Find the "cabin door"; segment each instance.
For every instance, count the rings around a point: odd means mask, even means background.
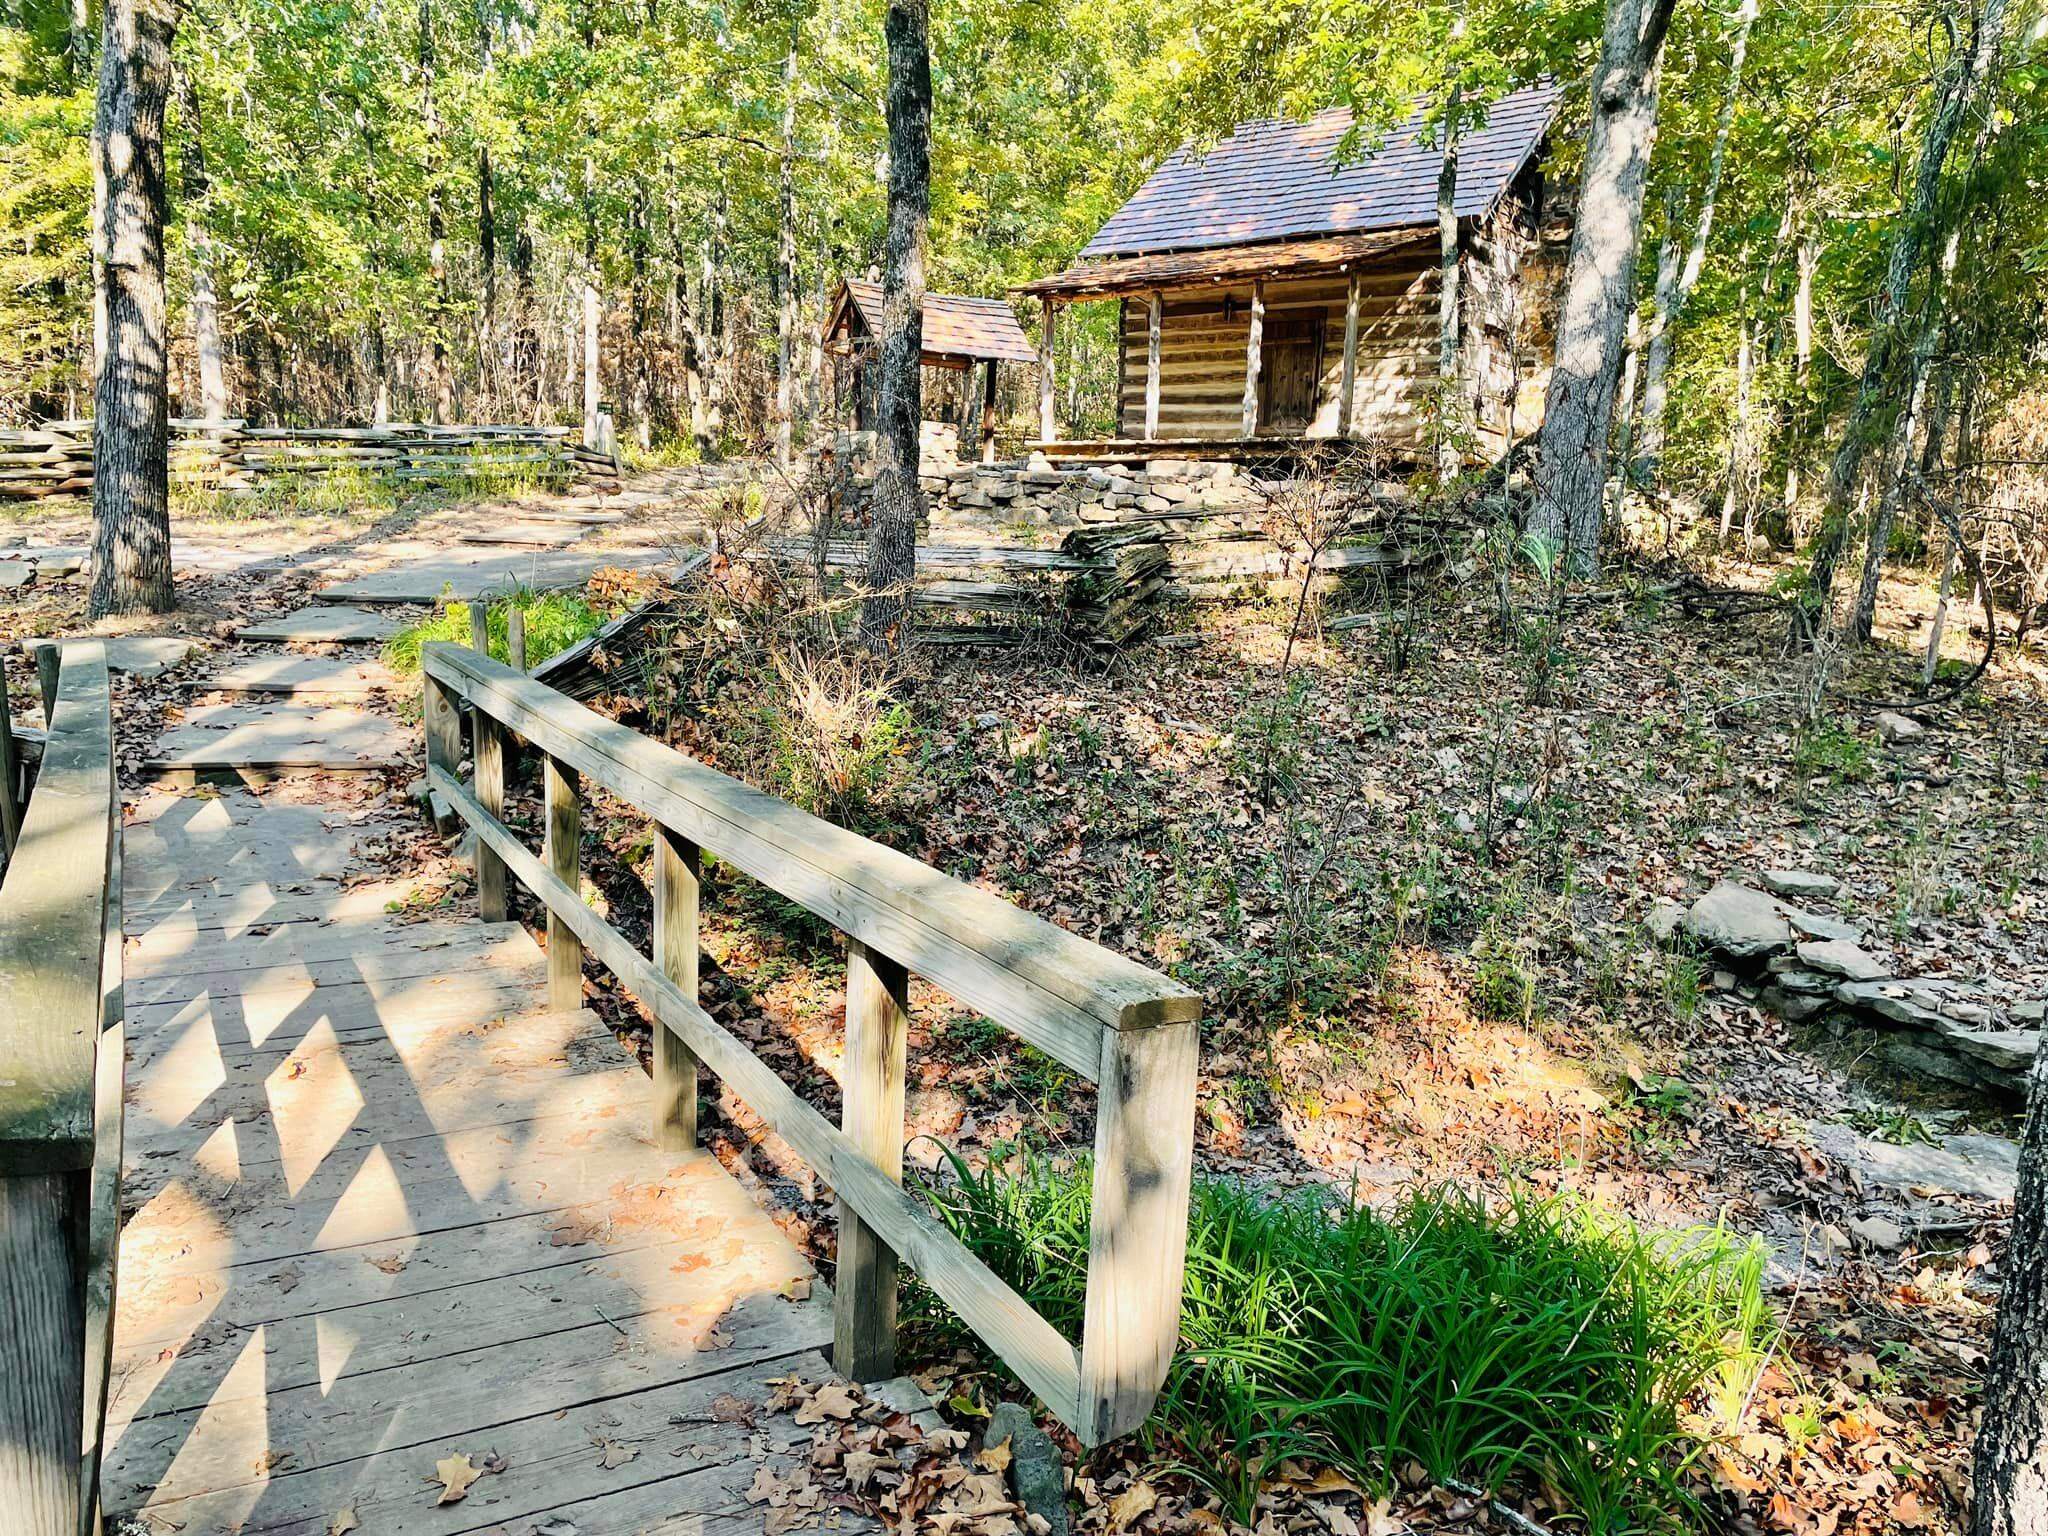
[[[1295,436],[1307,432],[1315,414],[1321,366],[1323,321],[1321,316],[1267,319],[1262,327],[1259,391],[1258,430],[1263,435]]]

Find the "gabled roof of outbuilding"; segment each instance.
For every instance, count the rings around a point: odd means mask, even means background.
[[[1025,362],[1035,362],[1038,355],[1006,299],[927,293],[923,305],[922,351],[926,357]],[[827,321],[826,336],[837,333],[846,319],[848,308],[856,311],[869,333],[879,334],[882,324],[883,300],[881,285],[863,280],[844,279]]]
[[[1304,120],[1260,120],[1242,125],[1202,156],[1184,147],[1162,165],[1081,251],[1081,261],[1405,228],[1434,222],[1442,152],[1420,136],[1425,109],[1419,106],[1405,122],[1389,132],[1380,147],[1356,163],[1338,165],[1335,156],[1354,119],[1348,107],[1326,111]],[[1538,148],[1556,113],[1561,91],[1547,83],[1509,93],[1491,106],[1485,126],[1466,131],[1460,141],[1456,209],[1460,218],[1486,214]]]

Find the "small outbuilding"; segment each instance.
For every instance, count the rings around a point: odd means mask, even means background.
[[[926,294],[922,314],[923,395],[926,421],[956,428],[963,451],[975,432],[983,458],[993,457],[999,364],[1033,364],[1039,357],[1007,299]],[[883,292],[878,282],[842,280],[828,313],[824,336],[836,418],[860,432],[877,427],[879,369],[875,366],[882,324]],[[981,367],[980,389],[975,389],[974,369]]]
[[[1063,271],[1018,289],[1041,303],[1040,449],[1063,456],[1157,453],[1198,457],[1263,455],[1333,439],[1373,439],[1412,456],[1429,440],[1432,403],[1437,394],[1440,257],[1437,198],[1443,159],[1418,110],[1360,158],[1343,155],[1354,120],[1349,110],[1245,124],[1202,155],[1185,148],[1166,161]],[[1547,203],[1542,158],[1560,94],[1543,84],[1506,95],[1461,136],[1454,204],[1460,230],[1463,415],[1477,454],[1497,453],[1538,425],[1569,226]],[[1117,437],[1094,442],[1056,443],[1051,349],[1058,305],[1109,298],[1120,302]]]

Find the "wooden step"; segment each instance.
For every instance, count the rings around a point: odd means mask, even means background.
[[[397,770],[411,761],[418,744],[418,733],[405,731],[393,720],[343,707],[219,705],[194,710],[156,739],[143,763],[145,773],[175,782],[238,776],[254,780],[300,772],[363,773]]]
[[[246,641],[329,643],[371,642],[389,639],[406,625],[399,616],[336,604],[318,604],[254,622],[238,630],[237,638]]]
[[[417,680],[403,679],[378,662],[353,661],[340,657],[279,653],[238,658],[206,677],[189,680],[185,686],[197,691],[260,696],[307,697],[346,700],[363,700],[417,692]]]

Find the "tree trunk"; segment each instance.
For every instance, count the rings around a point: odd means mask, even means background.
[[[886,111],[889,146],[888,208],[880,347],[879,425],[865,598],[861,615],[861,634],[869,646],[878,649],[902,643],[911,611],[916,531],[924,510],[919,477],[919,426],[921,418],[922,310],[930,200],[930,144],[932,105],[927,0],[889,0],[885,20],[888,60]]]
[[[448,332],[453,306],[446,256],[446,235],[441,183],[443,160],[442,133],[435,93],[437,59],[432,30],[432,0],[420,0],[417,45],[420,85],[421,117],[425,140],[425,171],[429,245],[429,275],[433,293],[434,310],[430,348],[430,380],[433,420],[445,425],[453,419],[453,384],[448,348]]]
[[[1649,324],[1648,361],[1644,371],[1642,401],[1636,453],[1622,459],[1628,473],[1640,484],[1652,484],[1662,446],[1662,425],[1668,398],[1669,324],[1678,304],[1678,288],[1682,262],[1679,222],[1682,200],[1678,187],[1674,186],[1666,190]]]
[[[1867,644],[1872,635],[1881,577],[1898,514],[1908,494],[1912,473],[1912,451],[1924,408],[1929,372],[1943,326],[1938,318],[1941,296],[1937,293],[1929,298],[1936,311],[1924,326],[1909,363],[1906,404],[1895,421],[1893,443],[1877,508],[1870,527],[1864,564],[1847,636],[1851,645]],[[1957,240],[1952,232],[1945,269],[1952,262]]]
[[[1758,0],[1743,0],[1732,45],[1729,77],[1717,119],[1697,224],[1682,269],[1667,270],[1666,259],[1675,253],[1677,198],[1675,190],[1667,199],[1665,246],[1661,248],[1656,295],[1645,366],[1641,447],[1633,471],[1645,484],[1655,480],[1664,443],[1673,330],[1703,270],[1725,167],[1726,153],[1744,75],[1749,37],[1758,13]]]
[[[496,200],[495,177],[489,141],[480,138],[477,149],[477,232],[480,279],[478,335],[478,390],[492,403],[476,410],[479,417],[495,414],[499,379],[496,367],[498,317]],[[478,0],[476,13],[479,75],[486,83],[493,71],[494,25],[490,0]]]
[[[648,205],[644,184],[636,187],[630,208],[629,249],[631,276],[629,300],[631,321],[632,379],[628,412],[636,442],[643,451],[651,446],[651,413],[652,373],[648,276],[648,259],[650,238]]]
[[[97,330],[106,339],[96,370],[95,390],[91,615],[168,611],[174,606],[169,531],[167,330],[164,251],[166,195],[163,125],[172,76],[171,46],[177,18],[171,0],[106,0],[94,136],[99,282],[96,293]]]
[[[2004,1279],[1984,1387],[1982,1418],[1975,1446],[1973,1536],[2037,1536],[2048,1527],[2048,1051],[2038,1053],[2031,1072],[2028,1111],[2022,1136],[2014,1213],[2002,1268]]]
[[[1753,340],[1748,308],[1748,286],[1745,281],[1741,289],[1738,312],[1737,385],[1729,448],[1727,472],[1718,530],[1721,544],[1726,546],[1732,531],[1733,517],[1748,456],[1749,422],[1753,369]]]
[[[1792,309],[1795,362],[1794,379],[1793,421],[1787,433],[1787,460],[1783,507],[1788,536],[1797,543],[1796,510],[1800,485],[1800,458],[1809,408],[1808,393],[1810,385],[1813,344],[1813,282],[1818,260],[1818,246],[1810,234],[1801,234],[1796,249],[1796,276]]]
[[[1929,118],[1911,201],[1897,224],[1863,370],[1829,474],[1826,504],[1796,625],[1803,631],[1813,628],[1832,598],[1835,573],[1848,536],[1849,516],[1872,442],[1881,432],[1885,406],[1892,393],[1895,356],[1921,251],[1935,227],[1941,182],[1948,155],[1981,82],[1989,75],[2002,41],[2010,0],[1982,0],[1974,42],[1967,52],[1957,53],[1943,69],[1937,103]]]
[[[778,186],[778,214],[776,280],[777,306],[777,351],[775,447],[777,463],[786,467],[791,463],[793,452],[795,337],[797,318],[795,147],[798,65],[796,38],[792,36],[785,67]]]
[[[192,269],[191,317],[198,375],[201,413],[206,422],[218,422],[226,417],[227,405],[223,352],[214,275],[214,256],[203,203],[208,189],[198,97],[189,73],[178,69],[176,77],[179,106],[187,137],[182,169],[182,209]]]
[[[1448,479],[1457,473],[1463,461],[1458,439],[1465,412],[1462,408],[1460,250],[1456,197],[1459,157],[1461,87],[1454,84],[1447,97],[1442,126],[1442,151],[1436,197],[1439,269],[1437,467],[1440,478]]]
[[[521,212],[514,241],[512,261],[517,299],[517,333],[513,349],[515,378],[513,388],[522,393],[528,418],[538,423],[542,419],[545,387],[545,370],[538,319],[538,301],[534,276],[534,247],[529,216]]]
[[[1594,78],[1580,205],[1571,246],[1565,293],[1539,446],[1536,504],[1531,515],[1531,532],[1562,549],[1569,573],[1587,575],[1597,566],[1612,414],[1633,290],[1645,181],[1656,128],[1658,71],[1675,0],[1607,0],[1601,56]]]

